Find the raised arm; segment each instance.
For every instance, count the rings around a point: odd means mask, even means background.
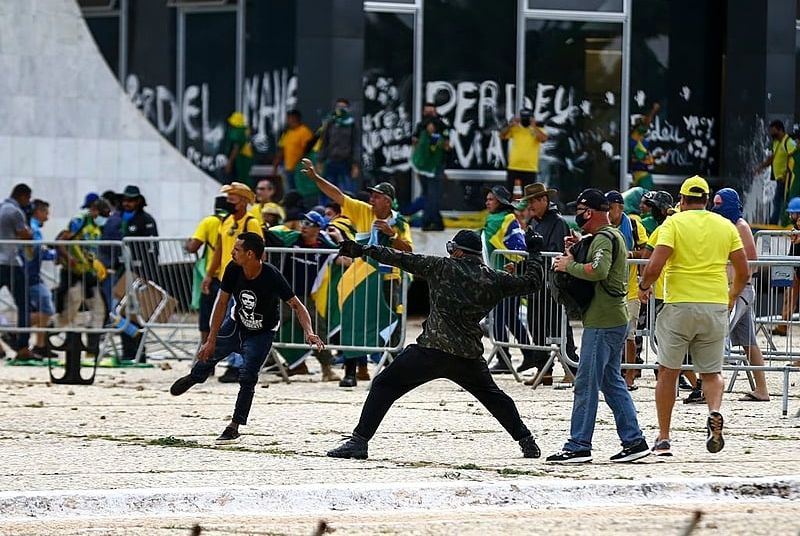
[[[307,177],[311,178],[325,195],[333,201],[341,205],[344,201],[344,193],[336,186],[318,174],[311,160],[304,158],[302,161],[302,171]]]

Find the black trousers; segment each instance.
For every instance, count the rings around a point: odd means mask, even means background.
[[[455,383],[470,393],[483,404],[513,438],[518,441],[532,434],[522,421],[513,400],[495,384],[484,359],[465,359],[434,349],[411,345],[404,349],[386,369],[375,377],[363,408],[359,422],[354,431],[358,435],[368,440],[373,437],[382,420],[394,402],[413,389],[435,379],[447,379]]]

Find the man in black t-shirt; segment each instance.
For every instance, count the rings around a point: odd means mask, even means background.
[[[178,379],[170,389],[172,395],[179,396],[196,384],[205,382],[218,362],[234,352],[242,354],[244,363],[239,372],[240,387],[231,422],[217,439],[218,444],[235,443],[239,437],[238,427],[245,424],[251,407],[259,372],[269,354],[276,328],[280,320],[279,300],[283,300],[294,312],[304,332],[305,341],[320,350],[324,348],[322,340],[314,333],[308,311],[301,301],[295,296],[284,276],[272,265],[261,261],[264,250],[264,240],[255,233],[245,232],[238,237],[232,252],[233,263],[228,266],[221,282],[220,289],[213,311],[210,329],[206,342],[201,346],[191,373]],[[226,317],[228,302],[232,295],[236,299],[230,315]]]

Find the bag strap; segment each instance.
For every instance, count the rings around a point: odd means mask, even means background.
[[[611,265],[612,267],[617,257],[619,244],[614,234],[606,230],[598,232],[598,235],[602,235],[608,238],[612,244],[612,254]],[[598,282],[607,294],[613,297],[621,297],[627,295],[627,289],[620,292],[614,292],[610,290],[607,284],[607,279]]]

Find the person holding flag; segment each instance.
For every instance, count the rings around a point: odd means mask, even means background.
[[[380,266],[377,262],[359,259],[351,265],[342,276],[337,289],[342,322],[341,331],[341,344],[349,346],[385,346],[389,334],[390,345],[397,340],[393,334],[400,334],[396,328],[395,315],[402,313],[401,295],[401,274],[398,268]],[[370,193],[369,203],[357,200],[347,195],[338,187],[318,174],[310,159],[302,159],[303,173],[314,181],[325,196],[341,206],[341,214],[349,219],[356,231],[356,241],[371,246],[384,246],[407,252],[412,251],[412,240],[409,225],[393,207],[395,199],[395,188],[385,181],[367,189]],[[357,385],[357,359],[364,353],[345,351],[345,376],[340,383],[340,387],[353,387]],[[362,365],[359,376],[368,380],[366,365]],[[368,304],[380,303],[378,310]],[[383,294],[384,300],[379,299],[378,294]]]

